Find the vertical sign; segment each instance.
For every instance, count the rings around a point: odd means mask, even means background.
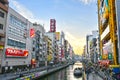
[[[56,32],[56,39],[57,41],[60,40],[60,32]]]
[[[31,28],[30,31],[30,36],[32,39],[35,35],[35,31],[34,28]]]
[[[117,29],[118,37],[118,47],[119,49],[118,48],[119,52],[118,50],[119,55],[118,53],[119,64],[120,62],[120,0],[116,0],[116,17],[117,27],[118,31]]]
[[[50,32],[56,32],[56,20],[54,19],[50,19]]]

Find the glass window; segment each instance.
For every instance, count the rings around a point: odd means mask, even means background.
[[[0,11],[0,17],[4,18],[4,13]]]
[[[3,29],[3,24],[0,24],[0,29],[4,30]]]
[[[14,46],[14,41],[10,39],[8,39],[8,43],[6,43],[10,46]]]
[[[18,42],[16,41],[14,41],[14,46],[17,46],[18,44]]]
[[[10,39],[8,39],[7,45],[16,47],[21,48],[26,48],[26,44],[21,42]]]

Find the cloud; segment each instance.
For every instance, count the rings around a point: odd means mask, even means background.
[[[45,20],[40,19],[33,15],[35,14],[32,12],[23,5],[18,2],[15,0],[9,0],[10,4],[11,2],[12,8],[13,6],[15,10],[20,14],[26,18],[31,22],[33,23],[36,22],[42,25],[44,24],[44,26],[46,29],[47,30],[49,26],[48,22],[49,24],[49,22]]]
[[[73,50],[76,52],[74,53],[80,53],[80,55],[83,51],[83,47],[85,44],[85,38],[79,38],[75,36],[74,36],[68,32],[66,30],[65,34],[65,38],[69,41],[67,42],[71,42],[69,43],[73,46]]]
[[[23,5],[18,2],[16,1],[18,0],[9,0],[10,3],[14,9],[15,10],[20,14],[29,20],[29,21],[34,22],[40,23],[44,24],[45,30],[49,29],[49,21],[48,23],[49,19],[48,21],[46,20],[39,19],[39,18],[35,16],[33,12],[32,12]],[[85,44],[85,39],[83,38],[78,39],[78,37],[74,36],[70,33],[66,31],[65,32],[64,30],[66,38],[72,46],[76,54],[77,53],[82,53],[84,44]],[[64,25],[59,24],[58,26],[62,26]],[[68,26],[68,25],[64,23],[65,25],[64,26]],[[59,28],[60,31],[61,29],[61,27],[57,27]],[[59,0],[56,0],[56,2],[59,2]],[[80,0],[82,1],[84,0]],[[63,29],[65,30],[65,28]]]
[[[85,4],[89,4],[96,1],[97,0],[77,0],[75,1],[83,2]]]

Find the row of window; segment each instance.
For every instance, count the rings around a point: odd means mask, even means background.
[[[21,42],[10,39],[8,39],[7,44],[7,45],[20,48],[24,48],[25,49],[26,48],[26,44]]]
[[[16,17],[12,15],[10,17],[10,23],[18,27],[25,28],[27,27],[27,24],[26,24],[20,20]]]
[[[17,28],[13,26],[9,25],[8,34],[15,35],[13,36],[24,38],[24,35],[28,32],[22,29],[18,28]]]
[[[21,38],[23,38],[23,35],[16,33],[14,33],[14,31],[9,30],[8,34]]]
[[[4,18],[4,13],[0,11],[0,17]]]
[[[4,13],[0,11],[0,17],[4,18]],[[0,29],[3,30],[3,24],[0,24]]]

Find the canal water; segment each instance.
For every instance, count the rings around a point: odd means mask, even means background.
[[[66,68],[56,72],[50,75],[46,76],[45,76],[42,78],[36,80],[82,80],[82,76],[80,77],[75,77],[74,74],[74,67],[75,69],[76,65],[70,65],[70,66]]]

